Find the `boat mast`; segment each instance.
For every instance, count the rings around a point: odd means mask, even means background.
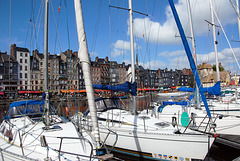
[[[133,22],[132,11],[133,13],[132,8],[132,0],[129,0],[129,20],[130,34],[130,38],[131,54],[131,68],[132,78],[132,82],[130,83],[134,83],[135,81],[135,63],[134,48],[133,30]],[[136,96],[132,96],[132,114],[135,114],[136,112]]]
[[[191,12],[190,4],[189,0],[187,0],[187,5],[189,20],[190,25],[191,39],[193,51],[193,56],[195,61],[196,67],[197,65],[196,49],[195,40],[193,28]],[[197,85],[197,82],[196,85],[196,108],[200,108],[199,97],[199,89]]]
[[[218,56],[217,45],[218,43],[216,39],[216,32],[215,23],[213,9],[212,0],[208,0],[210,1],[211,18],[212,18],[213,33],[214,41],[215,54],[216,58],[215,56],[216,60],[216,66],[217,78],[217,82],[220,81],[219,68],[219,63]]]
[[[45,90],[44,88],[45,94],[45,102],[46,118],[46,126],[47,128],[50,124],[49,117],[49,98],[48,81],[48,15],[49,1],[47,0],[45,0],[45,22],[44,29],[45,27],[44,36],[44,59],[45,71],[45,75],[44,79],[45,83]]]
[[[75,16],[76,20],[78,37],[79,47],[78,56],[82,65],[82,67],[84,78],[85,85],[89,108],[91,116],[92,123],[94,136],[97,144],[97,148],[100,148],[100,139],[98,123],[97,116],[96,108],[95,104],[94,93],[93,88],[91,75],[90,68],[90,59],[89,57],[87,43],[85,31],[83,19],[82,9],[81,2],[80,0],[74,0],[75,12]]]
[[[239,0],[236,0],[236,4],[237,8],[236,10],[237,14],[238,25],[239,35],[239,41],[240,39],[240,22],[239,9]]]
[[[173,1],[174,0],[168,0],[173,14],[174,16],[175,21],[179,31],[184,47],[190,64],[190,66],[195,77],[195,79],[199,88],[200,93],[205,106],[206,111],[212,123],[211,115],[206,98],[204,92],[199,75],[197,71],[196,65],[192,56],[191,51],[188,44],[185,34],[183,29],[179,18],[175,7]]]

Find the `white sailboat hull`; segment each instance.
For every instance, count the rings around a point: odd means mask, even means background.
[[[183,112],[187,112],[190,116],[191,112],[195,114],[194,118],[196,125],[196,127],[199,127],[199,130],[214,133],[213,129],[210,131],[206,130],[206,126],[208,123],[208,119],[203,120],[207,115],[206,111],[193,108],[194,107],[184,107],[180,105],[168,105],[166,106],[165,106],[161,112],[162,113],[155,111],[154,113],[154,117],[168,122],[172,122],[172,117],[176,117],[177,119],[177,123],[181,125],[181,115]],[[239,137],[240,125],[240,117],[235,116],[227,115],[223,113],[222,114],[215,111],[216,112],[211,112],[213,120],[216,125],[215,129],[217,134],[234,135],[238,135]],[[152,115],[152,112],[149,112],[149,116]],[[141,112],[146,114],[146,110]],[[211,107],[210,107],[210,111],[213,108]],[[218,116],[222,115],[222,117]]]
[[[204,159],[206,156],[212,144],[213,144],[214,138],[208,135],[206,135],[187,129],[183,134],[184,128],[178,129],[172,126],[172,124],[155,118],[144,115],[131,115],[128,111],[117,109],[111,109],[102,112],[98,112],[100,137],[102,142],[111,147],[114,147],[114,150],[121,153],[139,157],[150,159],[158,159],[177,160],[181,158],[188,159]],[[90,119],[87,122],[85,118],[86,123],[89,123]]]
[[[90,136],[86,133],[82,133],[83,137],[79,135],[74,125],[70,121],[63,122],[62,118],[55,116],[57,122],[51,126],[49,130],[44,130],[45,126],[43,122],[33,122],[27,117],[15,118],[8,121],[4,120],[1,126],[0,139],[0,143],[2,151],[2,160],[15,160],[18,158],[17,160],[43,160],[48,157],[54,160],[65,160],[63,159],[74,160],[80,159],[85,160],[89,160],[92,152],[93,152],[93,148],[91,144],[86,138],[92,141]],[[46,142],[48,145],[48,147],[42,147],[41,144],[40,137],[44,135],[45,136]],[[12,123],[13,127],[9,126]],[[11,139],[9,141],[9,135]],[[58,150],[61,150],[60,154]]]
[[[196,135],[178,134],[170,134],[166,133],[164,134],[157,131],[142,132],[121,128],[115,127],[111,127],[110,129],[117,132],[118,139],[115,147],[123,149],[122,152],[127,154],[130,153],[134,153],[136,154],[141,153],[142,156],[149,159],[154,158],[172,160],[177,160],[181,158],[188,159],[204,159],[206,155],[214,140],[215,139],[205,136]],[[110,134],[107,138],[108,132],[107,130],[102,130],[105,128],[100,128],[100,136],[103,141],[107,136],[106,145],[113,145],[116,138],[115,134]]]

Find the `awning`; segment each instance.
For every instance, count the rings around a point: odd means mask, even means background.
[[[152,88],[153,89],[149,88],[139,88],[136,90],[141,91],[156,91],[158,89]]]
[[[18,91],[18,94],[27,94],[25,93],[30,94],[40,94],[44,92],[42,91]]]
[[[86,93],[86,90],[60,90],[61,93],[73,93],[71,94],[76,93]],[[95,92],[110,92],[110,90],[102,90],[94,89]]]
[[[85,93],[87,91],[85,90],[60,90],[61,93]]]
[[[0,95],[4,95],[4,92],[0,92]]]

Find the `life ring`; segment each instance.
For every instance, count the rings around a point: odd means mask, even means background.
[[[69,115],[69,111],[68,107],[65,107],[66,113],[68,117]]]

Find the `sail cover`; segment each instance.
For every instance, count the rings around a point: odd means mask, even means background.
[[[19,101],[11,103],[9,107],[8,111],[5,117],[5,119],[8,119],[16,117],[21,117],[25,115],[42,115],[42,114],[44,111],[44,106],[45,102],[42,100],[26,100],[24,101]],[[50,101],[50,112],[52,112],[55,110],[52,108],[52,104]]]
[[[136,82],[132,83],[131,83],[127,81],[128,82],[123,83],[125,84],[111,85],[95,84],[93,84],[93,88],[96,89],[108,90],[115,91],[129,92],[130,93],[134,96],[136,96],[137,91],[137,87]]]
[[[220,81],[218,81],[213,87],[209,87],[203,88],[204,93],[208,92],[208,95],[214,95],[218,96],[221,95]],[[192,92],[196,91],[195,90],[195,88],[179,87],[181,88],[178,88],[179,91]]]
[[[182,105],[187,106],[188,104],[188,102],[186,101],[172,102],[174,101],[164,101],[162,102],[164,106],[169,105]]]

